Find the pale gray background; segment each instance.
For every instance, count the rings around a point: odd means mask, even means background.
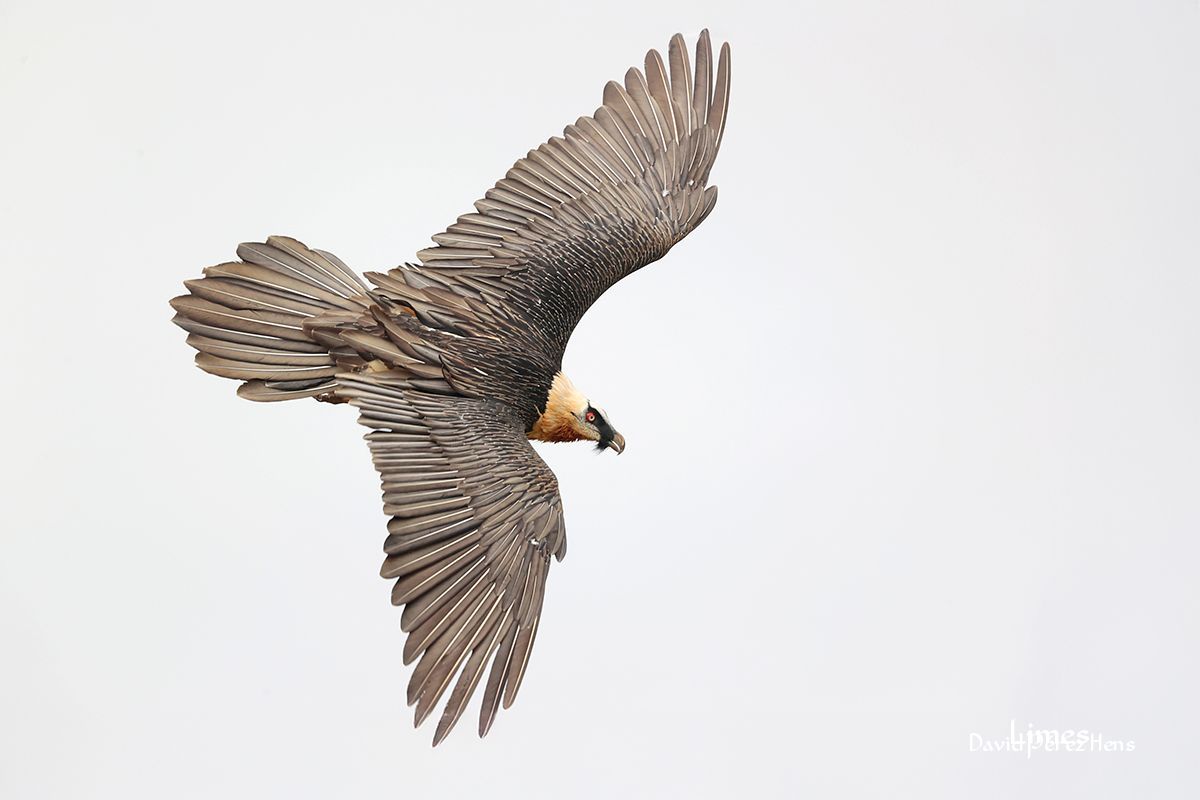
[[[3,556],[0,560],[0,795],[7,797],[615,797],[626,796],[1196,797],[1200,434],[1200,7],[1196,2],[584,3],[573,9],[516,2],[296,6],[292,4],[57,4],[0,1],[0,235],[6,339]],[[543,626],[521,697],[481,744],[471,717],[435,752],[406,709],[398,616],[377,573],[384,527],[373,470],[351,410],[308,402],[261,407],[236,399],[233,383],[199,373],[165,302],[204,266],[230,258],[237,242],[286,232],[369,270],[408,260],[523,153],[599,103],[602,86],[678,30],[692,38],[704,24],[735,47],[731,121],[714,177],[722,196],[710,220],[665,260],[617,287],[586,317],[567,352],[567,370],[630,439],[626,455],[595,457],[583,446],[542,450],[562,480],[571,555],[552,571]],[[1004,737],[1010,721],[1135,740],[1133,754],[970,754],[968,734]]]

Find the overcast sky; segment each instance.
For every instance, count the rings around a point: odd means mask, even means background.
[[[1195,797],[1200,630],[1196,587],[1200,500],[1200,6],[1195,2],[708,2],[484,3],[43,3],[0,1],[0,216],[7,350],[0,585],[0,795],[10,798],[391,797]],[[473,712],[436,751],[405,705],[399,615],[378,572],[385,527],[374,473],[352,409],[305,402],[258,406],[235,398],[234,384],[199,372],[166,303],[205,266],[233,258],[235,245],[279,232],[333,252],[362,272],[409,260],[527,151],[600,103],[602,87],[680,30],[691,42],[702,26],[733,47],[732,103],[723,149],[712,174],[721,196],[708,221],[665,259],[614,288],[583,320],[566,355],[566,371],[629,439],[624,456],[564,445],[540,448],[562,483],[571,553],[551,570],[542,626],[519,700],[479,742]],[[1133,752],[972,752],[1030,726],[1133,744]]]

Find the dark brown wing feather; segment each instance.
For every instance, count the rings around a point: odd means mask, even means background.
[[[436,729],[434,744],[440,742],[459,720],[490,659],[492,673],[486,684],[479,725],[481,737],[490,728],[499,705],[509,706],[516,697],[536,634],[551,554],[561,559],[567,546],[556,477],[529,445],[522,422],[511,408],[492,401],[434,395],[413,390],[403,378],[389,373],[339,375],[338,394],[360,409],[360,422],[372,430],[367,436],[382,483],[385,513],[391,514],[381,575],[395,579],[392,603],[405,606],[400,626],[408,633],[404,654],[406,664],[420,658],[408,685],[408,703],[416,706],[415,724],[425,720],[457,677]]]
[[[422,265],[404,265],[385,274],[369,273],[380,294],[405,306],[417,305],[426,325],[466,335],[467,342],[449,341],[444,347],[446,378],[462,394],[498,398],[520,409],[542,401],[570,335],[581,316],[602,293],[626,275],[659,258],[698,225],[714,207],[717,189],[706,184],[725,129],[730,72],[729,45],[723,45],[714,83],[710,41],[706,30],[697,41],[693,75],[682,36],[672,37],[666,62],[655,50],[647,54],[645,72],[629,69],[623,86],[611,81],[604,90],[604,104],[590,117],[584,117],[516,163],[469,213],[434,238],[436,246],[419,252]],[[436,311],[429,308],[431,294],[441,301]],[[471,369],[471,365],[486,365],[487,375]]]

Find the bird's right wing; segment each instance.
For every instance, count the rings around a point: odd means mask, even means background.
[[[458,678],[435,731],[435,746],[457,723],[490,661],[479,721],[479,736],[486,734],[500,705],[511,706],[521,683],[538,626],[551,554],[561,559],[567,548],[560,499],[554,474],[532,448],[513,410],[497,402],[423,393],[385,373],[339,374],[338,395],[358,407],[382,484],[385,513],[390,515],[382,576],[395,579],[392,603],[405,606],[400,627],[409,634],[404,649],[405,664],[421,656],[408,685],[407,702],[416,705],[415,724],[419,726],[434,708],[457,674]]]
[[[468,213],[433,238],[436,245],[417,254],[423,263],[367,275],[385,296],[402,301],[440,325],[463,332],[513,338],[557,360],[579,318],[603,292],[626,275],[661,257],[705,219],[716,201],[716,189],[706,184],[724,132],[729,96],[729,49],[724,44],[715,73],[708,31],[703,31],[696,45],[694,73],[681,35],[671,38],[667,61],[655,50],[647,53],[644,72],[633,67],[625,75],[624,85],[610,81],[604,89],[603,105],[521,159]]]

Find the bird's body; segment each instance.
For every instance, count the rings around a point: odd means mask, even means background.
[[[435,735],[435,744],[452,729],[486,670],[479,733],[487,733],[499,704],[510,705],[521,682],[538,623],[550,556],[562,557],[566,545],[557,482],[527,441],[589,441],[621,453],[625,440],[561,371],[562,355],[576,323],[598,297],[621,278],[659,258],[708,216],[717,194],[706,182],[724,129],[729,79],[727,45],[714,75],[707,31],[697,43],[694,76],[681,37],[672,38],[667,65],[654,50],[646,57],[646,71],[630,70],[623,85],[609,83],[602,107],[519,161],[495,187],[418,255],[422,262],[367,275],[371,288],[334,256],[282,236],[238,247],[240,261],[209,267],[202,279],[184,282],[190,293],[171,301],[202,369],[243,382],[238,394],[260,402],[308,397],[357,406],[383,485],[385,513],[390,514],[382,575],[396,579],[392,601],[404,606],[405,662],[421,657],[408,686],[419,725],[458,676]]]

